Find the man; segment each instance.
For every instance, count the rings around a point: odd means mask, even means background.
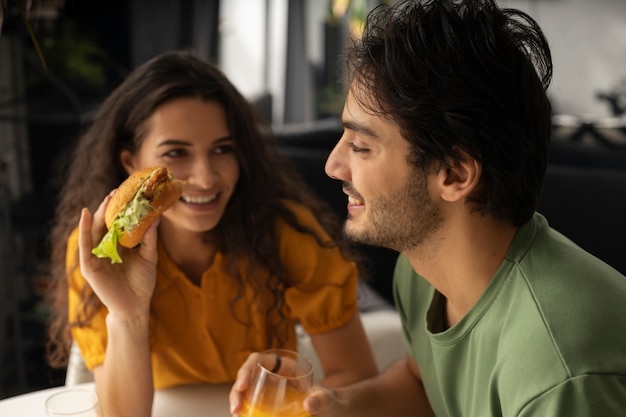
[[[545,91],[551,79],[552,67],[548,44],[536,22],[520,11],[501,9],[491,0],[435,0],[403,2],[371,12],[363,36],[345,52],[349,90],[342,117],[345,132],[329,157],[326,174],[341,181],[349,203],[344,235],[355,241],[391,248],[401,253],[394,276],[396,303],[403,325],[408,357],[374,378],[340,389],[317,388],[304,403],[308,411],[315,417],[420,416],[626,416],[626,278],[549,227],[545,218],[535,212],[546,167],[551,125],[551,109]],[[243,371],[239,386],[246,386]]]

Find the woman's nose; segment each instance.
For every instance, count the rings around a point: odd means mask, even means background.
[[[189,177],[187,181],[191,184],[198,186],[203,189],[211,189],[215,184],[219,175],[215,168],[214,163],[213,165],[208,157],[206,160],[201,160],[194,163],[191,170],[190,169]]]

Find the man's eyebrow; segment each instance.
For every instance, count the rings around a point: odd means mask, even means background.
[[[353,121],[343,121],[342,123],[344,128],[352,130],[358,133],[360,133],[373,138],[377,138],[378,136],[373,130],[362,124],[357,123]]]

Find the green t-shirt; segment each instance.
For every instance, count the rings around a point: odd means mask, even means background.
[[[418,364],[430,403],[437,416],[459,417],[521,416],[572,417],[579,416],[626,417],[626,277],[581,249],[550,227],[543,216],[536,213],[532,220],[519,229],[504,260],[480,299],[460,321],[447,330],[441,328],[444,297],[415,272],[404,256],[399,258],[394,275],[394,288],[397,308],[401,317],[408,351]]]

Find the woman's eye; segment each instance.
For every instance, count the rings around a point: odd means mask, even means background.
[[[355,153],[364,153],[369,151],[369,149],[360,147],[356,145],[352,142],[350,142],[349,145],[350,149]]]
[[[170,157],[175,158],[183,156],[187,154],[186,150],[182,149],[173,149],[168,151],[164,154],[166,157]]]
[[[221,145],[220,145],[214,149],[214,153],[219,154],[225,154],[234,152],[234,145],[232,144],[223,144]]]

